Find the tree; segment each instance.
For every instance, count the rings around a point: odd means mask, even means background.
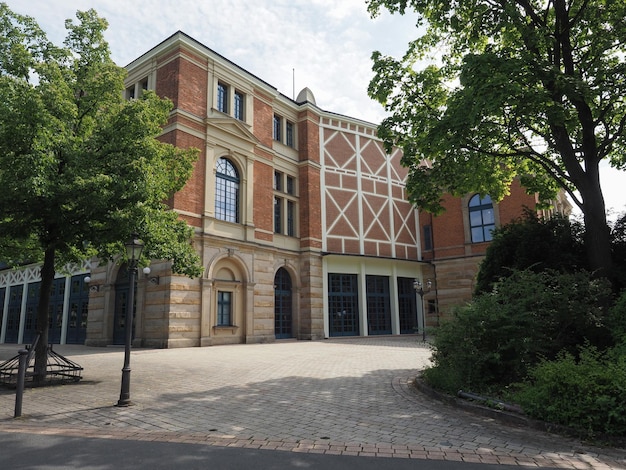
[[[495,229],[492,242],[488,247],[476,278],[475,295],[491,292],[494,285],[503,278],[508,277],[518,270],[529,270],[535,272],[550,270],[569,273],[588,268],[582,242],[584,230],[581,224],[559,215],[548,219],[539,218],[535,212],[527,208],[524,217]]]
[[[75,262],[97,255],[105,261],[124,253],[123,245],[133,232],[139,233],[145,244],[144,259],[172,259],[174,272],[196,277],[201,271],[199,259],[190,242],[191,230],[165,203],[190,177],[197,154],[196,150],[181,150],[157,140],[172,104],[147,91],[141,99],[127,101],[123,97],[125,71],[113,63],[103,33],[108,24],[93,11],[77,12],[78,23],[66,20],[67,36],[63,47],[54,46],[32,18],[15,14],[2,2],[0,8],[0,259],[13,265],[42,261],[40,294],[37,313],[37,328],[41,336],[36,352],[35,375],[41,381],[46,372],[49,296],[55,273],[68,263]]]
[[[562,187],[582,211],[586,230],[586,252],[591,267],[599,275],[610,275],[612,262],[609,231],[599,177],[599,163],[605,161],[619,169],[626,169],[625,114],[626,79],[626,2],[601,0],[450,0],[368,0],[368,9],[374,16],[383,8],[403,14],[410,7],[420,15],[418,26],[425,26],[424,35],[411,43],[405,55],[399,60],[373,52],[375,78],[370,82],[369,95],[384,105],[391,114],[380,126],[379,133],[387,148],[397,144],[404,152],[403,164],[409,168],[407,190],[411,201],[420,207],[436,213],[441,211],[441,194],[445,191],[457,196],[472,191],[488,194],[497,201],[507,194],[510,182],[516,175],[530,192],[539,193],[541,200],[547,201]],[[430,59],[433,64],[419,69],[420,60]]]

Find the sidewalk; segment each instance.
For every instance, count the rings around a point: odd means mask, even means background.
[[[271,449],[312,453],[445,460],[552,468],[626,469],[626,450],[592,448],[573,440],[528,429],[514,427],[440,403],[415,392],[410,382],[417,372],[428,364],[430,350],[413,337],[399,338],[367,338],[263,344],[163,350],[135,349],[131,356],[131,396],[134,406],[123,408],[113,406],[119,397],[123,349],[56,345],[55,350],[84,366],[83,380],[77,384],[26,390],[24,397],[22,418],[13,420],[14,392],[0,388],[0,431],[89,437],[190,443],[238,448]],[[16,354],[19,345],[0,345],[0,361]]]

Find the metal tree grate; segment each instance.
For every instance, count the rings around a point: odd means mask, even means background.
[[[53,351],[51,344],[47,349],[47,365],[45,378],[41,381],[35,381],[34,366],[34,356],[35,348],[38,340],[38,336],[34,343],[26,348],[29,352],[27,358],[27,366],[25,380],[25,386],[31,387],[53,385],[76,382],[80,381],[82,378],[81,372],[83,369],[80,365]],[[0,384],[14,389],[17,385],[17,381],[19,365],[19,354],[14,357],[0,364]]]

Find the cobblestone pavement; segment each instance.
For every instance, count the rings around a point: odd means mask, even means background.
[[[422,395],[411,386],[411,380],[429,363],[430,349],[414,337],[393,337],[271,343],[162,350],[134,349],[131,356],[131,407],[114,407],[119,395],[123,349],[59,346],[54,349],[84,366],[83,380],[76,384],[25,390],[22,418],[14,419],[14,391],[0,389],[0,432],[24,432],[89,437],[196,443],[208,445],[335,454],[462,461],[550,468],[585,469],[626,469],[626,450],[591,447],[571,439],[513,426],[442,403]],[[17,353],[17,345],[0,345],[0,361]]]

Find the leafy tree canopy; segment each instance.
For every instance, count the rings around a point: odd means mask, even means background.
[[[4,3],[0,3],[0,259],[11,264],[43,261],[37,319],[41,336],[36,352],[35,367],[36,378],[45,377],[49,296],[56,268],[97,255],[103,260],[125,255],[124,243],[135,232],[144,240],[144,259],[172,259],[174,272],[194,276],[201,274],[201,265],[190,241],[192,231],[165,203],[190,178],[197,155],[196,150],[181,150],[157,140],[168,117],[172,104],[147,91],[140,99],[127,101],[123,98],[125,71],[113,63],[103,33],[108,24],[93,10],[77,13],[77,22],[66,20],[67,35],[63,47],[52,44],[33,19],[15,13]]]
[[[583,212],[586,228],[588,257],[592,268],[608,273],[611,264],[609,234],[599,176],[599,162],[606,161],[618,169],[626,169],[625,107],[626,85],[626,2],[605,0],[368,0],[368,9],[375,16],[383,8],[403,14],[409,8],[417,11],[423,35],[410,44],[407,53],[400,60],[373,53],[375,76],[370,83],[369,95],[382,103],[390,114],[380,126],[379,133],[388,148],[397,144],[404,152],[404,163],[409,169],[407,188],[411,201],[420,207],[436,213],[442,211],[441,196],[445,191],[458,196],[474,190],[498,200],[507,195],[510,182],[517,176],[530,192],[538,193],[543,201],[550,200],[559,188],[566,191]]]
[[[124,253],[123,243],[136,231],[146,244],[145,259],[173,259],[175,271],[192,276],[200,274],[198,259],[190,243],[191,231],[164,202],[190,178],[197,152],[180,150],[157,140],[172,104],[147,91],[141,99],[127,101],[123,97],[125,70],[112,62],[108,46],[102,35],[108,24],[92,10],[77,13],[78,23],[66,20],[67,36],[63,48],[50,43],[34,19],[16,14],[0,3],[0,259],[15,264],[26,261],[42,261],[47,250],[53,250],[56,268],[96,254],[106,260]]]

